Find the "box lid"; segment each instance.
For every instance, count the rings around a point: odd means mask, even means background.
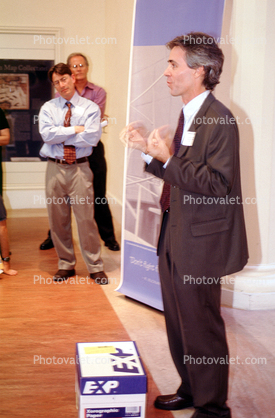
[[[136,345],[134,341],[125,341],[121,342],[110,342],[76,343],[76,359],[79,387],[81,395],[96,395],[138,393],[146,393],[147,387],[147,382],[146,375]]]

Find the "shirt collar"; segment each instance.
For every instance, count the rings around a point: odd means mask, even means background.
[[[183,107],[183,111],[185,119],[186,120],[187,120],[195,114],[199,110],[202,105],[204,101],[210,93],[210,90],[207,90],[197,96],[189,102]]]
[[[90,82],[88,80],[81,93],[81,95],[78,91],[77,89],[76,91],[79,96],[83,95],[83,93],[84,91],[84,95],[86,90],[86,89],[93,90],[94,90],[95,86],[96,85]],[[85,96],[81,96],[83,97]]]
[[[71,104],[75,107],[78,104],[79,98],[80,97],[77,92],[76,90],[74,94],[72,97],[69,101],[64,98],[60,96],[60,100],[61,100],[62,107],[66,107],[65,106],[67,102],[73,103]]]
[[[88,88],[92,90],[94,89],[95,85],[92,83],[88,81],[87,82],[87,83],[85,87],[83,88]]]
[[[94,90],[95,86],[96,85],[88,81],[87,82],[82,91],[82,92],[87,89]]]

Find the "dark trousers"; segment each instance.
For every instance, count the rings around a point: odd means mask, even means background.
[[[106,161],[104,155],[104,145],[100,140],[97,146],[93,148],[93,152],[91,156],[89,156],[89,161],[90,167],[94,175],[93,183],[94,191],[95,202],[94,209],[94,216],[98,227],[99,233],[103,241],[106,242],[115,239],[112,217],[106,196],[106,180],[107,168]]]
[[[159,269],[168,339],[172,357],[182,382],[178,390],[179,396],[192,398],[195,407],[204,409],[215,414],[220,417],[229,416],[229,410],[226,405],[228,382],[228,349],[226,339],[224,322],[220,313],[220,283],[206,284],[199,284],[199,280],[195,283],[188,281],[188,277],[179,277],[172,255],[170,243],[170,230],[169,213],[165,213],[162,225],[159,246]]]

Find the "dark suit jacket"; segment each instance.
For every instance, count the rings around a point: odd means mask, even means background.
[[[189,130],[197,133],[192,146],[185,146],[181,145],[177,155],[172,157],[166,169],[163,168],[163,164],[154,158],[145,170],[161,178],[171,185],[170,216],[171,247],[172,257],[180,276],[188,275],[194,277],[219,277],[239,271],[244,267],[248,259],[248,253],[241,192],[239,156],[239,137],[236,122],[229,110],[210,93],[197,114]]]

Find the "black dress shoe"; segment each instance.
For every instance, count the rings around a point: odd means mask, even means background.
[[[107,285],[108,283],[108,277],[104,271],[99,271],[101,272],[91,273],[90,274],[90,278],[96,281],[94,282],[101,285]]]
[[[111,240],[105,242],[105,246],[112,251],[119,251],[120,249],[120,247],[118,243],[115,239]]]
[[[68,270],[60,269],[60,271],[59,269],[53,278],[53,281],[58,282],[62,282],[75,275],[75,271],[74,269]]]
[[[191,398],[183,398],[181,397],[177,394],[171,394],[173,395],[168,395],[158,396],[154,402],[154,406],[159,409],[166,410],[179,410],[193,406],[193,402]]]
[[[46,250],[50,249],[54,247],[53,240],[52,242],[50,231],[49,230],[48,235],[47,239],[40,245],[40,250]]]

